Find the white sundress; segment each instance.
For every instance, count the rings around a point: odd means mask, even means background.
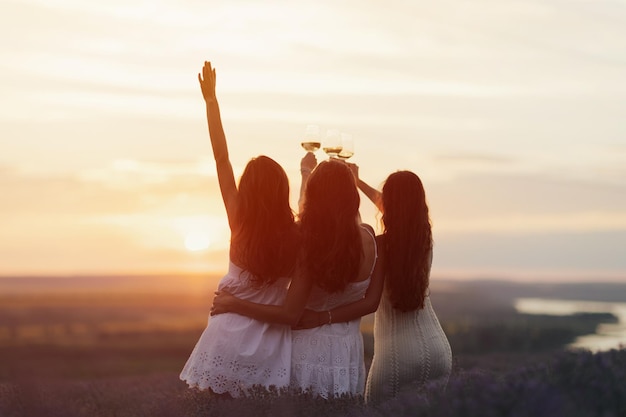
[[[348,322],[327,324],[313,329],[293,330],[292,335],[291,388],[301,390],[326,398],[344,395],[363,395],[366,375],[364,361],[363,340],[360,328],[361,318]],[[324,311],[357,301],[363,298],[370,283],[375,261],[368,278],[362,281],[350,283],[344,291],[340,293],[329,294],[318,287],[314,287],[307,303],[307,308],[318,311]],[[375,243],[374,235],[366,229],[371,236]]]
[[[187,382],[190,387],[196,387],[202,390],[209,389],[218,394],[227,393],[234,397],[245,395],[247,390],[256,385],[265,387],[288,388],[290,380],[291,350],[292,342],[290,326],[275,324],[270,324],[232,313],[226,313],[210,317],[207,326],[193,350],[180,375],[180,379]],[[289,278],[281,278],[271,285],[258,288],[250,283],[251,273],[230,262],[228,273],[221,279],[218,289],[228,291],[238,298],[262,304],[280,305],[284,302],[289,284]]]

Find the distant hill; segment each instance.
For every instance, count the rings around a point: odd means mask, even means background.
[[[192,293],[203,292],[216,286],[223,274],[193,274],[185,273],[173,274],[145,275],[101,275],[79,276],[58,276],[50,277],[44,276],[0,277],[0,294],[8,295],[12,294],[55,293],[125,292],[132,293]]]
[[[536,282],[528,283],[513,281],[484,280],[458,281],[437,280],[432,282],[431,289],[433,293],[453,291],[454,292],[484,294],[493,299],[507,303],[516,298],[527,297],[546,298],[570,300],[601,301],[606,302],[626,302],[626,283],[606,282],[578,282],[540,283]]]
[[[167,273],[169,274],[134,275],[45,276],[16,276],[0,277],[0,294],[76,292],[139,292],[143,293],[158,292],[193,293],[210,290],[217,285],[223,273],[192,274],[188,273]],[[551,298],[556,299],[619,302],[626,301],[626,283],[604,282],[572,282],[546,283],[499,280],[452,280],[438,279],[431,282],[431,292],[435,300],[442,292],[450,297],[454,294],[465,297],[488,298],[489,304],[510,305],[514,298],[528,297]]]

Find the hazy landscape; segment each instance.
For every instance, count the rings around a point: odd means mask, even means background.
[[[120,416],[155,415],[218,415],[222,406],[198,394],[192,394],[178,378],[178,374],[206,323],[213,293],[218,277],[164,275],[124,277],[0,278],[0,415],[5,416],[60,415]],[[626,284],[548,284],[499,281],[439,281],[432,282],[431,293],[433,303],[452,346],[454,357],[453,381],[464,381],[461,385],[470,391],[475,384],[485,384],[485,377],[498,386],[512,375],[520,375],[520,369],[554,362],[578,336],[594,333],[600,323],[615,323],[619,318],[609,313],[584,313],[562,316],[519,313],[515,308],[515,300],[528,297],[596,301],[621,301],[626,299]],[[333,402],[332,409],[323,412],[342,414],[346,407],[358,414],[374,412],[353,401]],[[368,365],[373,351],[372,320],[370,316],[363,319],[362,324]],[[295,400],[317,404],[317,412],[330,406],[300,395],[287,405],[283,415],[290,415]],[[245,400],[238,405],[245,408]]]
[[[2,1],[0,141],[0,417],[400,416],[441,417],[626,417],[626,234],[626,1],[607,0],[581,1],[514,0],[362,2],[214,1],[10,1]],[[197,77],[204,61],[211,61],[217,73],[216,87],[233,173],[239,179],[251,157],[268,155],[283,167],[291,185],[290,204],[297,208],[303,140],[309,124],[319,129],[318,161],[325,159],[326,134],[335,130],[349,135],[360,178],[378,190],[391,172],[408,169],[418,174],[425,185],[435,244],[431,300],[453,349],[453,373],[447,386],[408,387],[401,397],[373,409],[352,398],[322,401],[294,393],[278,396],[259,391],[247,399],[226,403],[188,389],[177,377],[206,323],[219,273],[228,265],[230,231],[206,120],[206,109]],[[361,195],[361,219],[382,233],[380,212]],[[373,352],[371,315],[361,321],[368,366]],[[127,275],[138,272],[204,271],[200,274]]]

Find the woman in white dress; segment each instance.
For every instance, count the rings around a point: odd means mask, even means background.
[[[221,279],[218,287],[246,300],[269,304],[282,304],[286,296],[290,278],[294,270],[299,246],[299,234],[289,202],[289,187],[287,175],[278,163],[267,157],[260,156],[249,161],[239,181],[239,187],[236,186],[215,94],[215,71],[209,62],[205,62],[202,75],[198,75],[206,107],[206,112],[219,183],[231,231],[229,272]],[[281,388],[289,386],[291,362],[291,330],[289,326],[270,324],[235,314],[224,314],[209,318],[207,326],[193,350],[180,375],[189,386],[232,397],[239,397],[256,385]]]
[[[375,316],[374,333],[374,354],[367,380],[365,398],[367,403],[377,403],[395,397],[403,389],[439,379],[446,381],[451,372],[452,360],[450,345],[434,311],[429,296],[429,278],[432,261],[432,233],[425,193],[422,183],[418,176],[409,171],[400,171],[390,175],[385,182],[382,193],[358,179],[359,187],[377,206],[382,212],[383,234],[376,237],[380,251],[379,263],[384,270],[383,293],[374,291],[362,300],[330,312],[338,320],[347,320],[369,313],[380,300]],[[314,326],[320,320],[315,313],[305,312],[300,325],[306,327]],[[358,166],[350,165],[358,178]]]
[[[305,391],[324,398],[346,395],[363,395],[365,381],[365,372],[362,336],[360,332],[360,316],[348,320],[333,316],[332,310],[342,305],[363,299],[368,292],[380,292],[382,287],[382,274],[376,263],[377,253],[375,237],[371,227],[359,223],[359,194],[351,171],[344,162],[325,161],[315,168],[308,179],[309,167],[303,165],[304,202],[300,217],[300,227],[302,239],[302,250],[298,271],[294,276],[285,304],[281,306],[262,305],[237,298],[225,291],[219,291],[214,301],[214,313],[233,312],[269,322],[295,325],[299,320],[305,307],[317,311],[317,317],[323,317],[314,329],[295,330],[292,335],[291,388]]]

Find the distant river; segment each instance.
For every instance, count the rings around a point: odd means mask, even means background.
[[[530,314],[567,315],[578,313],[611,313],[618,318],[618,323],[612,323],[600,324],[597,329],[595,334],[578,337],[575,342],[569,346],[573,348],[584,348],[593,351],[609,350],[615,348],[626,347],[626,303],[610,302],[599,302],[534,298],[520,298],[516,300],[515,307],[518,312]]]

